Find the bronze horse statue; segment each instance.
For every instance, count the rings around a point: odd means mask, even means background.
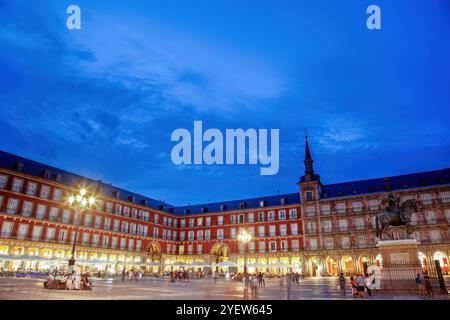
[[[376,219],[376,235],[379,239],[383,240],[383,235],[389,226],[401,226],[405,225],[408,236],[412,234],[414,229],[411,223],[411,217],[412,213],[418,211],[417,202],[415,199],[409,199],[402,203],[401,205],[390,207],[388,211],[382,211],[377,214]],[[392,240],[394,236],[389,235]]]

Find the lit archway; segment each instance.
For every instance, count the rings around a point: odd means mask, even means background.
[[[368,273],[368,268],[370,264],[370,258],[366,256],[360,256],[359,259],[359,269],[361,273],[366,274]]]
[[[380,267],[381,269],[382,267],[382,255],[380,254],[378,254],[375,259],[376,261],[376,266]]]
[[[331,256],[327,258],[326,263],[326,270],[329,276],[330,275],[336,276],[338,273],[339,272],[338,267],[338,261],[333,257]]]
[[[147,250],[147,259],[151,262],[160,260],[161,251],[161,247],[159,243],[157,242],[152,242],[148,245]]]
[[[355,273],[356,270],[355,270],[353,258],[350,256],[343,256],[341,260],[342,270],[345,273]]]
[[[429,271],[428,261],[427,257],[424,253],[420,252],[418,252],[418,258],[421,264],[422,269],[424,273],[428,273]]]
[[[213,257],[213,262],[218,263],[228,260],[230,252],[230,249],[228,245],[224,243],[216,243],[211,249],[210,253]]]
[[[313,276],[317,277],[321,277],[322,275],[323,270],[322,259],[319,257],[311,257],[310,260],[310,267],[311,265],[310,274]]]
[[[449,272],[449,268],[448,259],[446,254],[440,251],[436,251],[433,255],[433,260],[438,262],[443,273],[447,274]]]

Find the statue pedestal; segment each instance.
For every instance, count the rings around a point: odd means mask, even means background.
[[[418,258],[418,254],[419,250],[418,246],[419,244],[417,240],[413,239],[407,239],[403,240],[395,240],[379,241],[377,245],[382,256],[382,264],[403,263],[416,263],[420,265],[420,262]]]
[[[417,290],[415,280],[417,273],[422,273],[422,267],[418,255],[419,249],[417,240],[413,239],[408,239],[404,240],[399,240],[379,241],[377,245],[379,249],[382,259],[381,290],[392,292],[413,292]]]

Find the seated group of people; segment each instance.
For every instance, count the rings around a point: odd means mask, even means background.
[[[50,289],[69,290],[92,290],[92,284],[89,280],[86,274],[80,274],[74,271],[70,274],[55,274],[57,275],[49,274],[49,275],[44,283],[44,288]]]

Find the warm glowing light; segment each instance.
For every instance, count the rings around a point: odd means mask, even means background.
[[[76,197],[76,201],[79,202],[81,202],[82,198],[82,196],[81,195],[77,195]]]
[[[92,205],[94,204],[96,199],[95,198],[91,196],[89,199],[89,204]]]
[[[69,203],[72,204],[75,200],[74,196],[70,196],[68,199]]]
[[[84,207],[85,206],[87,205],[87,201],[86,198],[83,197],[81,203]]]
[[[251,235],[244,231],[240,233],[237,237],[240,242],[247,243],[251,240]]]
[[[86,193],[86,189],[82,188],[80,191],[81,196],[84,196]]]

